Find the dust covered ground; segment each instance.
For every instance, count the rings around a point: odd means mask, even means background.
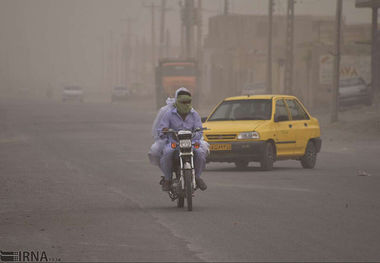
[[[165,262],[200,261],[380,261],[380,212],[379,119],[374,107],[358,107],[340,112],[340,122],[330,125],[328,113],[315,113],[321,122],[323,143],[315,169],[303,169],[297,160],[276,162],[273,171],[261,172],[257,164],[253,163],[244,171],[237,170],[233,164],[209,163],[202,176],[209,186],[205,192],[196,191],[191,212],[178,208],[159,187],[160,171],[147,160],[147,152],[151,144],[151,125],[156,113],[153,100],[131,100],[125,103],[92,102],[78,103],[64,103],[48,100],[0,99],[0,251],[45,251],[50,260],[73,261],[158,261]]]

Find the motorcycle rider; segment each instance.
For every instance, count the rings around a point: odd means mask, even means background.
[[[164,132],[170,129],[177,131],[183,129],[190,130],[194,130],[198,128],[202,128],[202,123],[199,114],[192,108],[191,101],[192,99],[190,91],[185,88],[179,88],[176,93],[174,108],[166,112],[162,118],[158,126],[160,133],[160,137],[164,138],[168,136]],[[163,191],[170,191],[170,181],[172,176],[173,160],[173,155],[176,150],[171,147],[170,140],[167,140],[167,142],[163,149],[162,155],[160,159],[160,167],[164,175],[164,181],[162,187]],[[202,191],[206,190],[207,186],[203,180],[200,177],[206,162],[206,153],[200,148],[193,148],[194,155],[195,177],[197,185]],[[193,138],[193,142],[200,144],[199,143],[202,137],[202,131],[196,133],[195,137]]]

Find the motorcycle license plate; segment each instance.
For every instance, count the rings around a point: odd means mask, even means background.
[[[231,151],[231,144],[211,144],[210,146],[210,150],[213,151]]]

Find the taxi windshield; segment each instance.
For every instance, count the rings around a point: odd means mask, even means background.
[[[270,120],[272,112],[272,99],[250,99],[248,100],[239,100],[225,101],[220,104],[207,121],[223,121],[246,120]]]

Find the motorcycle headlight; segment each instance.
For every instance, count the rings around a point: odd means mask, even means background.
[[[180,140],[180,148],[190,148],[192,147],[192,143],[191,140],[190,140],[184,139],[186,140]]]
[[[238,135],[237,139],[241,140],[250,139],[258,139],[260,138],[259,133],[255,132],[243,132]]]

